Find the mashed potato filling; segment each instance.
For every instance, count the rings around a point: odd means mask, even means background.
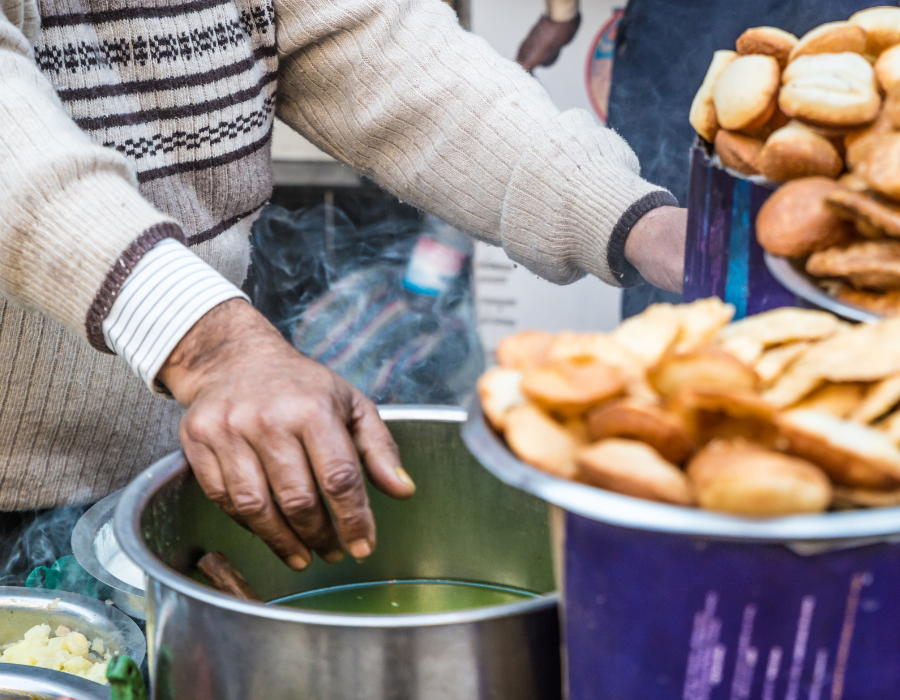
[[[61,626],[56,631],[52,638],[50,624],[42,624],[32,628],[24,634],[24,639],[4,646],[0,655],[0,663],[10,663],[33,666],[66,672],[102,684],[106,684],[106,670],[112,655],[104,648],[104,642],[98,638],[91,642],[82,634]]]

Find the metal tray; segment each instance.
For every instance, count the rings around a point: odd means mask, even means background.
[[[789,290],[814,306],[823,309],[850,321],[873,323],[882,320],[882,316],[852,305],[841,302],[829,296],[815,283],[815,279],[806,273],[801,260],[790,259],[765,253],[764,258],[767,267],[776,280]]]
[[[54,700],[65,697],[74,700],[110,700],[111,696],[110,688],[91,681],[67,674],[41,668],[11,664],[0,664],[0,700]]]
[[[539,497],[568,511],[602,522],[637,529],[730,539],[777,542],[833,542],[838,540],[850,545],[851,541],[871,538],[880,540],[900,533],[900,507],[758,520],[724,515],[696,509],[668,505],[622,495],[549,475],[517,459],[488,424],[476,399],[469,410],[468,418],[462,428],[462,438],[472,454],[484,467],[502,481]]]
[[[90,575],[111,587],[113,591],[112,598],[116,606],[131,617],[141,620],[146,619],[145,606],[145,590],[131,585],[112,574],[100,559],[97,552],[97,543],[99,538],[104,537],[115,539],[113,528],[113,514],[123,491],[118,491],[103,499],[90,508],[78,521],[73,531],[71,541],[74,556],[78,562]]]

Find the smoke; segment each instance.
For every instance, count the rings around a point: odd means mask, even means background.
[[[72,554],[71,535],[77,521],[86,511],[89,506],[67,506],[51,510],[0,514],[0,585],[11,586],[24,586],[28,577],[39,566],[51,567],[58,559]]]
[[[247,288],[257,306],[302,353],[328,366],[377,403],[399,403],[464,404],[484,366],[483,352],[477,335],[471,289],[471,265],[466,263],[446,289],[431,297],[403,287],[411,252],[424,229],[420,216],[399,215],[387,209],[366,222],[357,211],[322,205],[294,212],[275,205],[265,210],[254,226],[251,278]]]

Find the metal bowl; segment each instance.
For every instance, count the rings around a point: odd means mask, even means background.
[[[663,504],[622,495],[549,475],[521,461],[512,454],[500,436],[489,426],[476,401],[470,409],[468,419],[462,430],[462,439],[475,458],[489,471],[504,482],[541,498],[570,512],[613,525],[653,531],[729,539],[788,542],[817,542],[863,538],[881,539],[900,533],[900,507],[775,518],[763,520],[735,517],[697,509]]]
[[[82,678],[41,668],[11,664],[0,664],[0,700],[54,700],[58,698],[70,698],[74,700],[110,700],[111,696],[110,688]]]
[[[113,653],[127,655],[140,665],[146,653],[145,638],[135,623],[127,616],[110,605],[79,595],[62,591],[15,587],[0,587],[0,645],[20,640],[29,629],[40,624],[50,624],[51,629],[61,625],[82,633],[90,639],[100,638]],[[90,700],[109,697],[109,690],[105,686],[58,671],[4,663],[0,667],[0,691],[21,691],[52,698],[69,696],[75,700]]]
[[[824,292],[816,283],[815,279],[805,271],[802,260],[785,258],[765,252],[764,259],[767,267],[776,280],[789,290],[814,306],[825,310],[851,321],[872,323],[881,320],[882,316],[853,305],[847,304],[833,298]]]
[[[546,504],[493,478],[474,461],[459,438],[459,428],[466,415],[463,409],[442,407],[388,407],[380,410],[419,489],[409,501],[394,501],[370,489],[369,496],[378,527],[379,545],[362,565],[349,558],[332,567],[317,560],[303,573],[291,572],[256,537],[239,527],[205,497],[180,452],[165,458],[140,475],[121,497],[115,516],[116,535],[125,552],[148,574],[147,619],[152,635],[150,662],[156,697],[262,700],[301,697],[325,700],[557,700],[560,696],[559,628]],[[513,587],[543,594],[525,602],[447,613],[394,616],[316,612],[240,601],[201,584],[195,565],[202,553],[221,550],[266,600],[342,584],[402,579],[452,579]]]
[[[118,491],[100,501],[89,509],[78,521],[73,531],[71,541],[74,556],[80,565],[91,575],[113,589],[112,599],[116,606],[131,617],[142,620],[146,619],[145,604],[145,580],[142,587],[137,587],[119,578],[110,570],[113,557],[123,557],[130,562],[122,551],[115,537],[113,526],[113,515],[122,491]]]

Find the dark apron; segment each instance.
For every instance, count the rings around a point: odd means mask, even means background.
[[[684,207],[687,201],[689,148],[696,135],[688,122],[690,104],[703,79],[714,50],[733,49],[736,39],[746,28],[763,25],[780,27],[800,36],[821,23],[847,19],[851,14],[867,7],[886,4],[882,1],[870,2],[860,0],[629,0],[618,34],[609,107],[609,125],[626,139],[640,159],[643,177],[670,190]],[[623,291],[623,319],[640,312],[650,304],[662,301],[679,302],[682,297],[645,284]]]

